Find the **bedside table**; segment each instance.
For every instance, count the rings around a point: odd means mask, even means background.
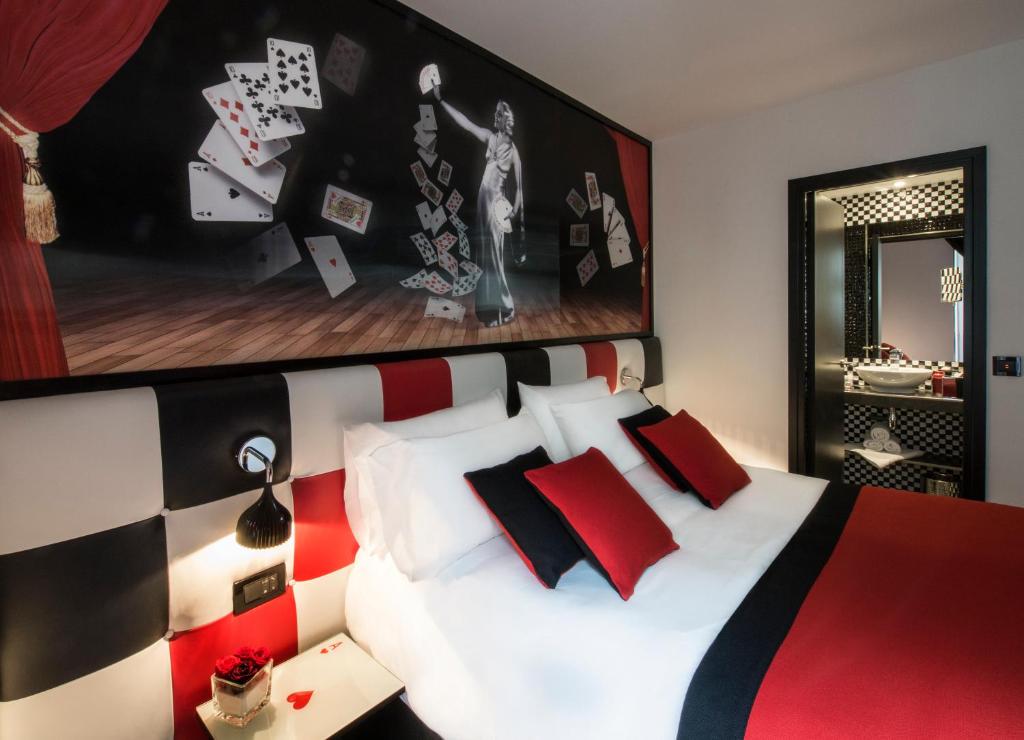
[[[397,698],[405,686],[345,635],[341,633],[272,668],[271,702],[244,728],[235,728],[216,717],[212,700],[197,707],[196,711],[213,740],[275,740],[279,739],[321,740],[343,732],[384,705]]]

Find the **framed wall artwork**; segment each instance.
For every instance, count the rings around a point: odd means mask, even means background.
[[[138,48],[70,121],[43,136],[44,173],[55,198],[60,238],[41,247],[47,308],[36,322],[2,320],[6,346],[52,341],[56,364],[5,366],[0,392],[9,397],[44,387],[48,392],[463,352],[505,346],[642,336],[651,334],[651,143],[391,0],[332,3],[255,1],[207,3],[169,2]],[[0,254],[14,246],[0,238]]]

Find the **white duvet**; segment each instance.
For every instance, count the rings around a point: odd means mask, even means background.
[[[826,486],[823,480],[756,468],[747,468],[753,482],[714,512],[692,497],[672,490],[645,464],[625,475],[671,529],[681,548],[648,569],[631,599],[625,603],[594,569],[582,561],[564,576],[555,590],[543,589],[502,536],[483,544],[431,579],[411,582],[385,557],[358,553],[347,590],[347,619],[351,635],[406,684],[409,702],[419,717],[447,740],[642,738],[652,740],[675,738],[686,690],[699,662],[722,626],[799,526]]]

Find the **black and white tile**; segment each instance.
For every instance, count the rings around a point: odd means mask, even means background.
[[[841,197],[834,199],[844,207],[846,226],[876,223],[884,223],[959,214],[963,214],[963,181],[948,181],[921,186],[886,190]]]

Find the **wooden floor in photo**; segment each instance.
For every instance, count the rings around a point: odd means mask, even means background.
[[[59,322],[72,376],[308,358],[625,333],[640,330],[640,309],[625,302],[601,303],[559,297],[556,291],[519,286],[513,289],[516,302],[516,320],[502,327],[486,328],[475,318],[473,296],[456,299],[467,307],[463,322],[423,316],[429,292],[392,285],[382,287],[357,284],[333,300],[321,284],[280,278],[243,292],[224,280],[176,276],[102,281],[54,290]]]

